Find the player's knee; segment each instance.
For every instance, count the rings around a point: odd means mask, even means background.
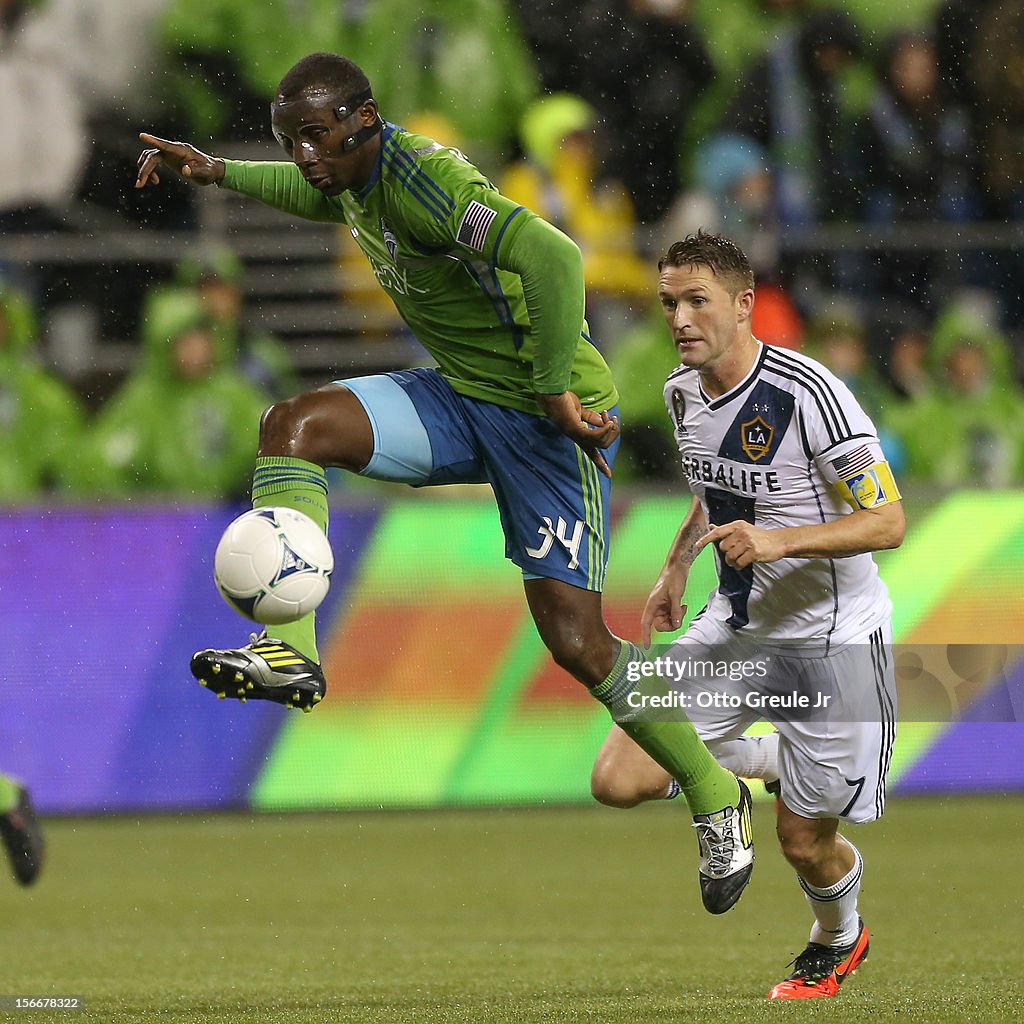
[[[599,756],[593,767],[591,777],[591,793],[594,799],[607,806],[624,809],[634,807],[641,803],[662,798],[666,795],[667,783],[663,772],[645,771],[630,767],[629,763],[620,763],[614,758]]]
[[[607,770],[595,765],[591,778],[591,793],[594,799],[606,806],[623,809],[632,808],[647,799],[630,780],[617,777]]]
[[[297,457],[305,457],[299,449],[303,447],[305,428],[308,421],[308,414],[304,408],[306,395],[299,395],[273,404],[264,411],[260,423],[260,440],[261,450],[279,451],[283,448],[288,449],[287,454]]]
[[[275,403],[264,412],[260,426],[260,455],[296,457],[323,466],[337,466],[358,472],[366,465],[373,452],[372,428],[358,400],[346,390],[338,387],[329,387],[297,395]]]
[[[780,823],[777,829],[777,833],[782,852],[788,863],[802,876],[814,872],[827,858],[829,851],[829,844],[822,837],[812,830],[786,828]]]
[[[588,685],[593,685],[601,680],[594,677],[591,664],[591,652],[582,631],[570,628],[556,630],[546,635],[545,640],[552,657],[559,666],[579,680]]]

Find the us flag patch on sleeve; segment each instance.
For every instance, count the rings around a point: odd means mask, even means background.
[[[482,252],[488,229],[497,215],[496,211],[476,201],[471,201],[466,210],[460,223],[457,233],[457,241],[466,246]]]
[[[865,469],[873,464],[874,456],[866,446],[862,446],[831,461],[831,465],[839,477],[844,477]]]

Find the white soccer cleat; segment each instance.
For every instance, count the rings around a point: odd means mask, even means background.
[[[740,798],[737,807],[728,806],[722,810],[711,814],[694,816],[693,826],[697,831],[701,857],[699,871],[701,893],[704,909],[713,914],[723,914],[736,903],[749,881],[753,866],[754,856],[751,816],[751,798],[749,790],[742,780],[737,779],[740,790]]]

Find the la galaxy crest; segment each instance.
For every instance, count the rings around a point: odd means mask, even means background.
[[[795,407],[794,396],[764,381],[755,384],[748,401],[738,410],[724,434],[718,452],[720,457],[737,462],[747,462],[754,465],[761,463],[767,465],[772,462],[790,427]]]
[[[752,462],[757,462],[770,453],[775,431],[774,425],[769,424],[759,413],[754,419],[741,423],[741,447],[743,451]]]

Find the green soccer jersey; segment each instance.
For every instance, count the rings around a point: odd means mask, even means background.
[[[344,222],[369,260],[377,278],[418,340],[436,360],[440,372],[458,393],[539,415],[534,394],[573,390],[586,408],[606,410],[619,400],[608,367],[588,336],[583,314],[583,282],[578,250],[556,229],[502,195],[459,152],[388,123],[382,133],[380,161],[364,189],[328,198],[308,184],[294,163],[225,161],[224,186],[301,217],[314,220]]]

